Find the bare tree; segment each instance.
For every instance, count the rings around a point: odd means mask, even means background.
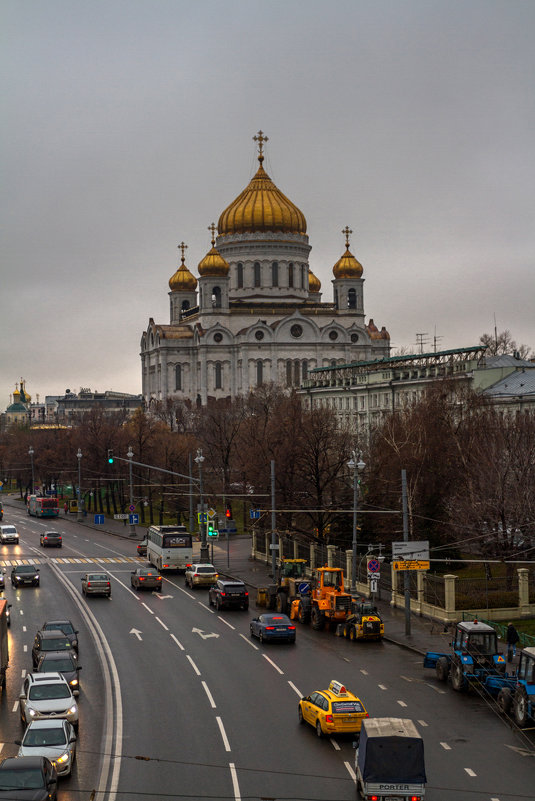
[[[510,331],[507,329],[499,333],[492,334],[484,333],[480,338],[480,343],[486,347],[489,354],[491,355],[512,354],[516,351],[521,359],[528,359],[532,358],[533,354],[532,348],[524,344],[517,345],[516,341],[513,339]]]

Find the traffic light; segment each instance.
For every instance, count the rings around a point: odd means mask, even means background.
[[[227,502],[226,508],[225,515],[227,519],[233,518],[232,517],[232,512],[231,505],[228,503]]]
[[[113,451],[113,449],[108,449],[107,454],[108,452],[108,462],[109,464],[113,464],[114,460]]]
[[[207,526],[207,536],[210,537],[217,537],[218,535],[218,531],[214,529],[214,524],[212,521],[208,521]]]

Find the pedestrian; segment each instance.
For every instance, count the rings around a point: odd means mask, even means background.
[[[65,502],[64,507],[64,514],[66,515],[68,510],[68,506],[67,502]]]
[[[507,661],[511,663],[516,654],[516,646],[520,638],[518,633],[512,622],[508,622],[506,637],[507,649]]]

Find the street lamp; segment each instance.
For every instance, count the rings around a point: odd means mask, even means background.
[[[82,508],[81,485],[81,465],[82,453],[80,447],[77,452],[78,466],[78,476],[77,499],[77,522],[82,522],[83,520]]]
[[[133,487],[132,460],[134,453],[130,444],[129,449],[127,453],[127,457],[129,460],[129,476],[130,498],[130,505],[129,514],[132,515],[133,513],[134,502],[133,501]],[[136,535],[135,528],[135,524],[130,523],[130,536],[132,537]]]
[[[348,467],[353,470],[353,524],[352,547],[352,571],[350,593],[357,593],[357,520],[358,498],[358,474],[363,471],[366,465],[362,460],[360,452],[353,450],[351,453],[351,457],[347,464]]]
[[[31,464],[32,479],[31,484],[31,490],[30,494],[34,494],[34,462],[33,460],[34,450],[32,446],[30,446],[28,452],[29,456],[30,454]]]
[[[197,449],[197,454],[195,458],[195,461],[198,466],[199,476],[199,482],[200,510],[201,516],[200,520],[201,544],[200,558],[201,562],[208,562],[209,558],[208,549],[206,538],[206,523],[204,517],[204,504],[203,495],[202,472],[202,465],[205,459],[201,449]]]

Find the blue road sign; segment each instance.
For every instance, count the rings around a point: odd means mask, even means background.
[[[103,514],[95,514],[94,517],[94,524],[101,525],[103,525],[105,521],[105,515]]]
[[[310,586],[308,582],[300,582],[298,586],[298,592],[301,594],[308,594],[310,590]]]
[[[132,526],[133,525],[139,524],[139,515],[137,514],[130,514],[129,517],[129,522]]]
[[[380,564],[378,560],[376,559],[370,559],[367,566],[368,568],[368,572],[371,573],[378,573],[380,570]]]
[[[260,510],[256,509],[251,509],[250,512],[250,518],[253,519],[259,519],[260,517]]]

